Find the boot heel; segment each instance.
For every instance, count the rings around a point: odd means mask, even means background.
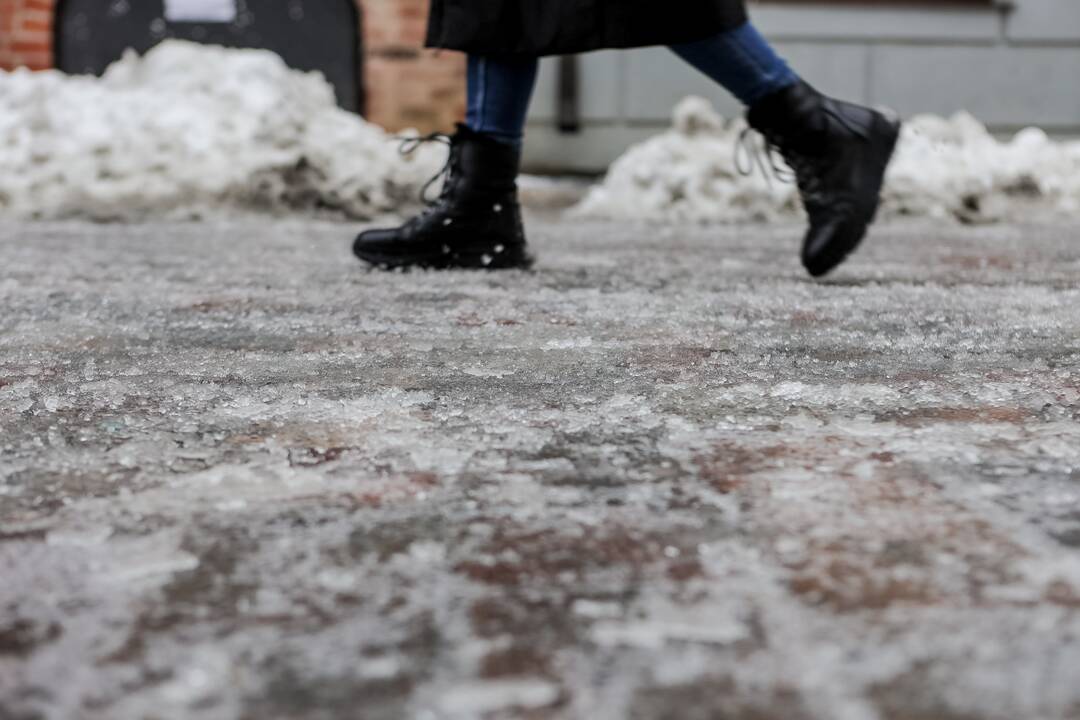
[[[899,140],[903,123],[898,113],[888,108],[875,109],[874,133],[882,139],[882,150],[885,156],[884,162],[887,165],[895,150]]]
[[[879,134],[881,138],[880,160],[881,180],[877,188],[877,194],[880,195],[884,187],[885,177],[888,167],[894,155],[900,139],[903,123],[895,112],[889,110],[885,112],[880,112],[875,122],[875,132]],[[875,206],[867,224],[875,223],[880,209],[880,200]]]

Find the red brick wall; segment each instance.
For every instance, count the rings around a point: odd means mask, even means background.
[[[19,66],[25,66],[35,69],[44,69],[52,66],[52,34],[53,0],[0,0],[0,68],[9,68]]]
[[[364,14],[365,81],[367,93],[368,118],[393,130],[415,127],[425,132],[438,129],[448,130],[464,113],[464,65],[461,57],[453,53],[435,53],[422,49],[428,0],[359,0]],[[26,67],[44,69],[52,66],[52,25],[54,0],[0,0],[0,68]]]
[[[422,48],[425,31],[429,0],[359,0],[364,13],[365,40],[365,75],[368,117],[378,123],[396,130],[408,127],[415,127],[425,131],[440,129],[447,130],[464,115],[464,98],[465,70],[463,58],[457,53],[436,53]]]

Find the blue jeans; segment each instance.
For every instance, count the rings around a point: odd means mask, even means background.
[[[795,84],[799,78],[752,25],[748,23],[740,27],[701,41],[671,46],[671,51],[729,91],[748,107],[767,95]],[[535,86],[539,63],[536,58],[499,58],[470,55],[468,59],[468,108],[466,124],[472,129],[509,143],[521,143],[528,107]]]

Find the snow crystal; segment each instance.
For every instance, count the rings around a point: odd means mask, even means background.
[[[269,51],[228,49],[169,40],[140,57],[130,51],[100,78],[65,75],[55,71],[0,73],[0,213],[26,218],[86,217],[105,220],[151,217],[196,217],[227,210],[306,211],[329,209],[361,220],[392,211],[415,200],[423,182],[435,172],[441,159],[435,147],[423,147],[406,159],[397,152],[397,143],[382,130],[335,106],[332,88],[320,74],[294,71]]]
[[[714,618],[708,622],[698,623],[636,620],[632,623],[599,623],[592,628],[592,639],[601,646],[626,646],[653,649],[662,648],[667,642],[686,642],[725,645],[734,643],[747,638],[748,631],[744,624],[734,620],[723,618]]]
[[[559,689],[554,684],[540,679],[525,678],[523,679],[488,681],[461,685],[448,691],[439,702],[441,712],[452,717],[462,716],[469,717],[476,717],[482,714],[514,708],[525,709],[537,709],[549,706],[558,701]]]
[[[1067,214],[1080,213],[1080,142],[1055,143],[1040,129],[1027,128],[1005,143],[996,139],[970,114],[960,113],[949,119],[928,115],[916,116],[905,125],[897,154],[887,176],[882,211],[886,215],[953,217],[966,222],[997,222],[1026,209]],[[797,217],[800,206],[796,187],[756,170],[747,175],[739,173],[736,155],[739,136],[746,126],[743,120],[724,120],[705,99],[690,97],[674,108],[673,128],[630,149],[613,164],[605,180],[591,191],[574,211],[576,216],[649,220],[705,222],[771,221]]]

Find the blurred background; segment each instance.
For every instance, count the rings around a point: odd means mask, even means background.
[[[1080,135],[1080,0],[756,0],[750,3],[755,20],[806,78],[828,92],[859,102],[890,105],[907,116],[927,111],[945,115],[964,109],[972,113],[998,134],[1037,124],[1052,135]],[[461,56],[422,50],[428,0],[0,0],[0,67],[58,68],[68,72],[99,73],[127,47],[145,50],[169,36],[232,46],[270,48],[295,68],[322,71],[335,87],[340,104],[393,131],[409,127],[425,131],[449,128],[464,112],[464,74]],[[669,125],[672,105],[688,94],[704,95],[729,117],[740,112],[734,101],[662,48],[546,60],[532,109],[526,163],[530,170],[600,172],[627,147]]]

